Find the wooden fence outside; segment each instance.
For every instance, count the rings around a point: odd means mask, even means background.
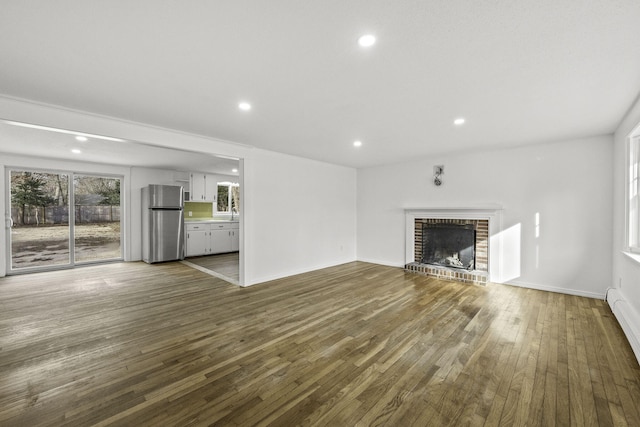
[[[18,208],[11,207],[11,218],[14,225],[44,225],[69,224],[69,208],[66,206],[52,206],[50,207],[27,207],[23,218]],[[95,223],[116,222],[120,221],[121,210],[121,206],[89,206],[75,205],[75,223]]]

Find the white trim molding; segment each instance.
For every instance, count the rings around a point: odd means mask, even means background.
[[[626,251],[622,251],[622,254],[626,256],[630,259],[636,262],[636,263],[640,263],[640,254],[637,254]]]
[[[502,216],[503,209],[501,205],[493,204],[465,207],[448,207],[444,206],[440,207],[436,206],[420,208],[408,208],[404,209],[405,215],[405,227],[406,231],[405,240],[405,264],[415,262],[414,229],[415,220],[420,218],[439,219],[455,219],[488,220],[489,226],[489,251],[488,264],[489,282],[502,283],[503,274],[501,268],[503,255]]]

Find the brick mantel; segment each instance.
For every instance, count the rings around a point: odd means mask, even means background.
[[[500,266],[502,250],[501,236],[502,228],[502,206],[495,204],[488,205],[464,207],[454,207],[442,206],[418,208],[409,208],[405,209],[405,227],[406,231],[405,242],[406,253],[405,254],[405,265],[421,261],[415,259],[415,228],[416,220],[425,219],[464,220],[488,220],[489,231],[488,281],[500,282],[501,273]]]

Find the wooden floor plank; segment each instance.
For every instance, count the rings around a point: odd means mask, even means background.
[[[480,286],[440,280],[374,264],[353,262],[243,289],[181,263],[118,263],[52,272],[0,278],[0,425],[42,426],[111,425],[165,426],[232,425],[345,425],[640,425],[640,368],[607,304],[598,300],[493,284]]]

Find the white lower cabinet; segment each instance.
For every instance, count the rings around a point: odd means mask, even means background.
[[[186,225],[186,257],[239,251],[239,224],[236,222],[223,222],[221,223],[216,222],[212,223],[194,223]]]
[[[216,224],[211,224],[212,253],[221,253],[237,251],[239,250],[239,227],[238,223],[232,223]]]
[[[200,224],[188,224],[186,227],[186,256],[196,256],[209,254],[211,249],[210,238],[210,231],[208,225]]]
[[[239,227],[236,228],[231,230],[231,252],[235,252],[239,251]]]
[[[230,230],[222,229],[211,229],[211,237],[212,253],[218,253],[231,252],[231,241],[229,237]]]

